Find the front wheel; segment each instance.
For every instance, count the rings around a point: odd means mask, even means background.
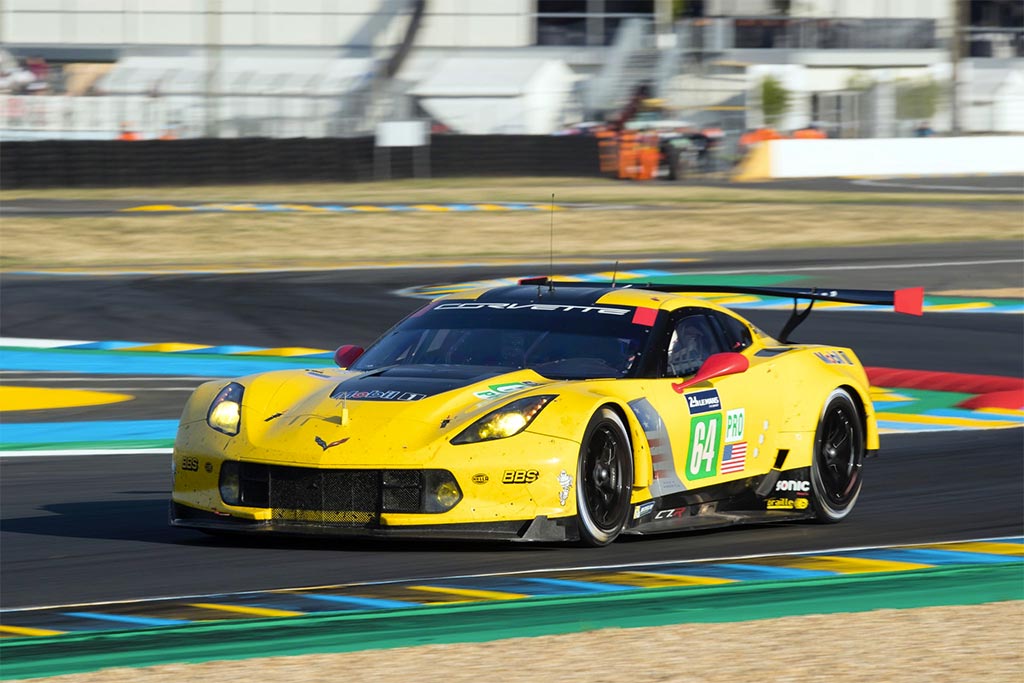
[[[837,388],[828,396],[817,428],[814,455],[811,471],[811,501],[817,520],[826,523],[839,522],[851,512],[861,491],[862,481],[862,465],[865,452],[864,428],[857,409],[850,395],[846,390]]]
[[[632,451],[627,430],[618,414],[607,408],[602,408],[592,418],[585,431],[581,446],[577,476],[577,504],[580,539],[583,544],[591,546],[603,546],[613,542],[625,526],[629,509],[633,479]]]

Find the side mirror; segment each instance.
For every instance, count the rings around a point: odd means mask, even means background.
[[[334,353],[333,357],[335,364],[342,369],[346,369],[365,352],[363,347],[352,345],[341,345]]]
[[[708,357],[694,376],[690,379],[680,383],[673,383],[672,387],[677,393],[681,393],[690,386],[718,377],[743,373],[749,368],[749,359],[742,354],[733,352],[715,353]]]

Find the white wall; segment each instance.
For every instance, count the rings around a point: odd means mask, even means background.
[[[999,136],[995,137],[979,137],[810,140],[778,140],[767,143],[769,178],[868,176],[996,174],[1024,173],[1024,136]]]

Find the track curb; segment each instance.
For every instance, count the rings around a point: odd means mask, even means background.
[[[677,624],[734,622],[802,615],[989,603],[1024,599],[1024,566],[1019,561],[989,565],[933,568],[910,572],[888,572],[791,581],[748,582],[722,586],[653,589],[579,597],[547,597],[360,613],[332,613],[288,618],[264,619],[48,637],[16,638],[0,641],[1,679],[29,678],[86,672],[107,668],[347,652],[425,645],[488,641],[589,631],[606,628],[634,628]]]

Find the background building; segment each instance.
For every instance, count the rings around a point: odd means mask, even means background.
[[[939,132],[1024,132],[1024,4],[1014,0],[468,0],[6,0],[0,4],[0,38],[6,51],[0,62],[0,130],[6,139],[50,137],[111,138],[128,129],[142,138],[216,136],[320,137],[365,134],[383,120],[428,119],[436,129],[460,133],[549,133],[586,120],[621,120],[645,111],[651,117],[718,126],[732,133],[766,123],[790,130],[815,122],[836,136],[907,136],[925,124]],[[782,111],[763,101],[766,78],[784,95]]]

